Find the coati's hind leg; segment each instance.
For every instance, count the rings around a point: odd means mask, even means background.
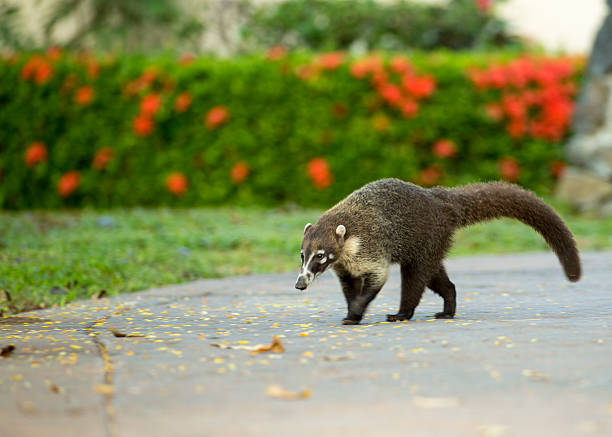
[[[439,270],[432,278],[427,286],[429,288],[444,299],[444,304],[443,311],[435,314],[435,317],[439,319],[451,319],[454,317],[456,309],[456,292],[454,284],[450,281],[443,265],[441,265]]]
[[[425,276],[425,272],[421,266],[411,266],[404,263],[401,267],[401,296],[400,307],[397,314],[387,314],[387,322],[399,321],[411,319],[414,314],[414,310],[419,303],[422,296],[425,290],[426,281]]]
[[[359,278],[355,278],[353,283],[357,292],[348,304],[348,312],[347,317],[343,320],[343,324],[358,324],[361,320],[365,311],[370,303],[378,294],[385,282],[386,278],[376,274],[368,273]]]

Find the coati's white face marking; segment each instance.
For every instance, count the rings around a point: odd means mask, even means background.
[[[322,273],[338,258],[332,252],[333,246],[329,248],[323,248],[320,246],[321,242],[317,239],[312,237],[312,234],[304,237],[302,250],[300,251],[302,262],[301,269],[295,285],[298,289],[304,290]],[[305,234],[313,226],[308,223],[305,227]]]

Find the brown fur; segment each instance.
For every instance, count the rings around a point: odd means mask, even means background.
[[[339,277],[348,305],[348,314],[343,323],[349,324],[358,323],[368,305],[386,282],[389,265],[397,262],[401,265],[402,293],[399,313],[387,316],[389,321],[411,319],[426,286],[444,298],[444,310],[435,316],[439,318],[452,318],[455,312],[456,296],[454,284],[449,280],[442,262],[452,242],[452,236],[457,228],[500,217],[515,218],[532,227],[542,235],[558,257],[570,281],[577,281],[581,275],[580,259],[571,233],[553,209],[532,193],[514,185],[500,182],[476,184],[449,189],[439,187],[427,189],[396,179],[383,179],[366,185],[353,193],[326,212],[314,226],[306,226],[302,248],[307,258],[318,249],[332,255],[332,259],[321,265],[312,262],[315,277],[331,265]],[[344,225],[346,232],[343,236],[337,233],[337,225]]]

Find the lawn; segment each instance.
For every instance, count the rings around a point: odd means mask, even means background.
[[[110,295],[144,289],[149,287],[206,278],[252,273],[298,270],[299,250],[303,226],[308,221],[315,222],[321,212],[317,210],[287,209],[266,210],[241,208],[215,209],[139,209],[102,211],[82,210],[70,212],[5,212],[0,214],[0,313],[10,313],[65,303],[98,295],[102,292]],[[496,253],[544,250],[546,245],[540,236],[519,222],[502,220],[465,229],[458,232],[451,256],[480,253]],[[597,250],[612,246],[612,220],[573,216],[561,209],[582,250]]]

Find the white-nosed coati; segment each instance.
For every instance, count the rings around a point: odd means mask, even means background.
[[[386,282],[390,265],[397,262],[401,267],[401,300],[398,313],[386,316],[388,321],[408,320],[412,317],[426,286],[445,299],[443,311],[436,314],[436,318],[451,318],[455,316],[456,302],[455,286],[449,279],[442,262],[450,246],[455,229],[479,222],[501,217],[515,218],[530,226],[540,233],[558,257],[570,281],[577,281],[581,274],[580,260],[572,234],[554,210],[534,194],[515,185],[501,182],[481,183],[450,189],[439,187],[427,189],[396,179],[384,179],[370,183],[355,191],[321,216],[315,225],[307,224],[304,229],[304,236],[301,248],[302,266],[295,287],[302,290],[306,289],[315,278],[331,266],[338,275],[348,306],[348,312],[343,324],[359,324],[368,305],[376,296]]]

